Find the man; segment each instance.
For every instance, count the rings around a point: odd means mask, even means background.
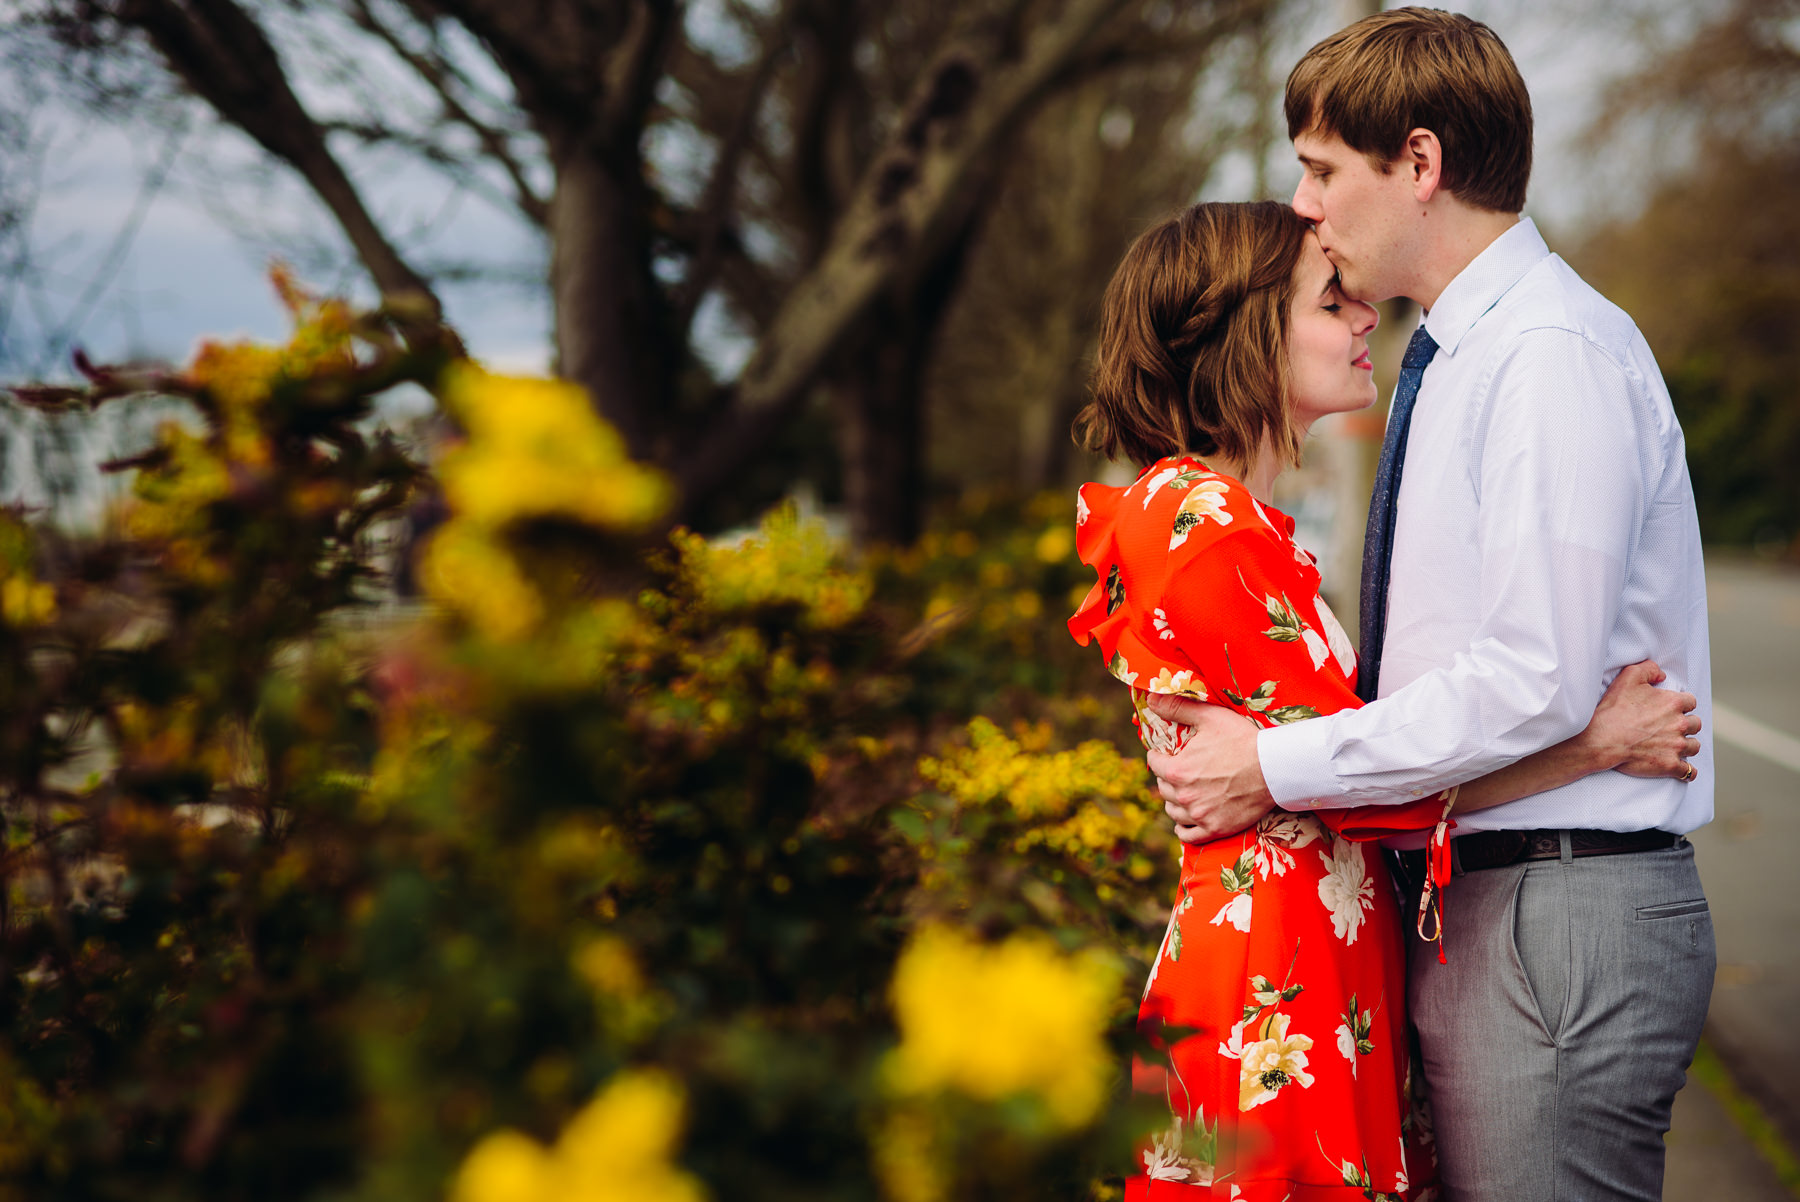
[[[1511,56],[1490,29],[1466,17],[1412,7],[1368,17],[1312,48],[1288,79],[1285,115],[1305,174],[1293,200],[1340,271],[1346,292],[1368,301],[1408,296],[1426,310],[1395,397],[1365,563],[1363,665],[1368,707],[1260,731],[1229,712],[1158,698],[1159,711],[1202,728],[1183,754],[1148,758],[1185,839],[1210,839],[1258,821],[1276,804],[1290,810],[1412,799],[1495,769],[1581,730],[1612,674],[1649,658],[1700,700],[1696,717],[1710,726],[1709,665],[1700,543],[1681,433],[1652,355],[1633,323],[1550,253],[1522,210],[1531,161],[1531,103]],[[1450,1199],[1661,1199],[1662,1135],[1706,1013],[1714,965],[1711,923],[1685,834],[1711,818],[1711,752],[1707,738],[1689,742],[1689,781],[1601,773],[1555,791],[1457,817],[1457,874],[1445,901],[1444,965],[1431,944],[1413,944],[1408,996],[1434,1110],[1443,1180]],[[1381,489],[1398,473],[1397,495],[1387,509]]]

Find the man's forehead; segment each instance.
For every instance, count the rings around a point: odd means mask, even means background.
[[[1341,159],[1356,153],[1335,133],[1321,132],[1317,126],[1311,126],[1294,136],[1293,143],[1297,154],[1300,158],[1321,161]]]

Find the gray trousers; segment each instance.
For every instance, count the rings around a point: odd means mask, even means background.
[[[1707,1012],[1715,965],[1714,933],[1689,843],[1674,848],[1630,854],[1532,862],[1455,877],[1444,900],[1446,964],[1438,964],[1435,946],[1411,940],[1408,999],[1431,1103],[1446,1202],[1661,1202],[1665,1133]]]

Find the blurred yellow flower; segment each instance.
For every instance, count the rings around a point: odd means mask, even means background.
[[[570,1121],[553,1147],[546,1148],[521,1133],[503,1130],[489,1135],[472,1150],[459,1171],[451,1190],[451,1202],[700,1202],[706,1195],[698,1180],[671,1163],[681,1124],[684,1101],[678,1082],[656,1070],[629,1070],[619,1075]]]
[[[802,521],[791,504],[769,511],[755,535],[734,544],[716,543],[682,530],[673,537],[680,555],[683,581],[708,608],[723,612],[763,605],[793,603],[802,606],[809,624],[825,628],[841,627],[862,612],[873,590],[867,572],[847,571],[837,566],[840,550],[821,521]]]
[[[1121,978],[1115,958],[1095,948],[1072,956],[1061,952],[1047,937],[1032,933],[1016,935],[997,945],[985,945],[951,928],[935,925],[920,929],[901,956],[890,991],[902,1039],[886,1066],[890,1086],[902,1095],[952,1089],[984,1101],[996,1101],[1024,1091],[1041,1096],[1054,1123],[1066,1129],[1090,1122],[1101,1107],[1113,1065],[1103,1035]]]
[[[543,608],[538,592],[521,572],[512,556],[485,531],[454,520],[437,531],[426,546],[421,563],[420,577],[429,596],[462,615],[483,635],[497,642],[514,642],[527,636],[542,618]]]
[[[911,1109],[902,1109],[886,1118],[873,1148],[876,1172],[882,1184],[884,1196],[894,1202],[940,1202],[946,1195],[940,1152],[935,1139],[930,1115]]]
[[[1054,564],[1065,560],[1074,549],[1074,542],[1072,533],[1066,526],[1058,525],[1047,530],[1036,542],[1035,551],[1037,558],[1043,563]]]
[[[1141,760],[1121,756],[1112,743],[1093,739],[1067,751],[1031,752],[1018,741],[1008,737],[986,718],[977,718],[968,725],[969,746],[951,751],[942,758],[921,758],[918,771],[925,780],[966,806],[983,805],[1003,799],[1022,817],[1061,816],[1082,799],[1101,798],[1118,803],[1147,794]]]
[[[8,574],[0,584],[0,615],[7,625],[17,628],[46,624],[55,618],[57,610],[55,589],[51,584],[36,581],[27,573]]]
[[[445,404],[468,431],[468,440],[445,455],[439,473],[447,499],[458,517],[495,527],[520,518],[566,517],[609,529],[641,529],[661,515],[670,500],[671,486],[661,473],[631,461],[619,434],[596,414],[584,390],[564,381],[492,375],[468,363],[449,370],[442,387]]]
[[[637,995],[644,990],[644,979],[630,948],[623,940],[614,936],[604,936],[588,942],[576,952],[573,960],[576,970],[596,991],[629,998]]]
[[[164,422],[158,430],[158,444],[167,454],[161,463],[139,472],[133,483],[134,500],[123,514],[127,533],[136,538],[162,542],[204,527],[202,510],[230,494],[230,475],[226,463],[215,455],[202,437],[196,436],[175,422]]]

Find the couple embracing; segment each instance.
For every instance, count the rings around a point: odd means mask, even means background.
[[[1629,318],[1580,281],[1521,216],[1531,161],[1531,103],[1511,56],[1487,27],[1463,16],[1410,7],[1363,19],[1311,49],[1288,78],[1285,115],[1305,174],[1291,204],[1195,205],[1140,236],[1108,285],[1092,403],[1076,424],[1085,445],[1143,468],[1130,487],[1084,486],[1077,509],[1078,549],[1100,578],[1070,625],[1131,688],[1153,771],[1185,846],[1180,891],[1139,1012],[1162,1057],[1133,1070],[1136,1086],[1167,1097],[1171,1124],[1145,1148],[1127,1197],[1299,1202],[1358,1199],[1660,1200],[1664,1131],[1708,1005],[1714,962],[1711,924],[1686,834],[1711,818],[1707,630],[1699,535],[1680,431],[1651,353]],[[1378,299],[1408,296],[1425,311],[1403,359],[1371,503],[1361,596],[1361,663],[1319,593],[1319,572],[1269,495],[1314,420],[1375,401],[1367,344]],[[1410,1104],[1420,1075],[1431,1107]]]

